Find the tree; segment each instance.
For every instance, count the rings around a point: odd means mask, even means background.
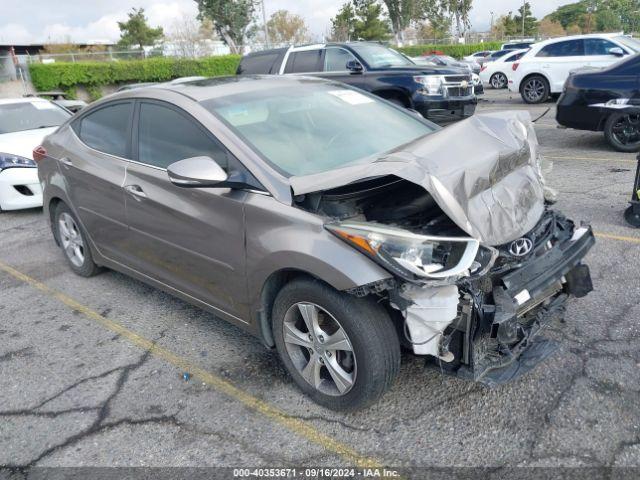
[[[578,35],[582,33],[582,30],[580,26],[576,24],[571,24],[573,25],[569,25],[566,29],[566,33],[569,35]]]
[[[551,20],[550,18],[545,18],[540,21],[538,29],[540,34],[546,37],[557,37],[566,35],[565,30],[559,22]]]
[[[189,58],[196,58],[213,54],[210,42],[214,36],[212,23],[207,18],[202,22],[197,21],[197,19],[185,15],[174,21],[167,37],[170,43],[171,53],[180,57]]]
[[[521,22],[519,24],[511,11],[506,15],[500,16],[494,25],[494,32],[497,36],[498,33],[501,37],[508,36],[513,36],[521,34]]]
[[[622,30],[622,25],[620,16],[615,14],[612,10],[608,9],[603,9],[596,12],[596,27],[598,32],[614,32]]]
[[[353,0],[343,5],[337,15],[332,20],[332,39],[335,41],[360,40],[384,40],[388,38],[390,33],[389,23],[382,16],[382,6],[375,0]]]
[[[153,28],[148,25],[148,21],[145,15],[143,8],[132,8],[132,10],[128,15],[128,20],[124,22],[118,22],[118,26],[121,32],[121,36],[118,45],[125,48],[149,46],[153,45],[162,38],[164,34],[162,27]]]
[[[456,33],[459,37],[463,37],[467,30],[471,25],[469,17],[469,14],[472,7],[473,0],[444,0],[444,7],[455,21]]]
[[[422,17],[421,6],[419,0],[383,0],[384,4],[386,5],[392,30],[397,44],[400,45],[404,42],[403,33],[411,24],[414,21]]]
[[[267,24],[267,30],[271,41],[275,43],[302,43],[308,41],[308,30],[304,20],[301,16],[291,13],[286,10],[279,10],[272,14]]]
[[[536,18],[532,16],[531,10],[531,6],[529,2],[525,2],[523,6],[518,9],[519,14],[514,16],[514,21],[519,27],[518,33],[526,36],[535,35],[537,31],[538,27],[538,23]],[[524,17],[524,24],[523,21],[523,15]]]
[[[245,41],[251,28],[251,25],[254,21],[256,2],[255,0],[195,0],[198,6],[199,13],[198,18],[201,20],[208,19],[212,22],[216,32],[229,47],[232,53],[241,54],[243,50]]]

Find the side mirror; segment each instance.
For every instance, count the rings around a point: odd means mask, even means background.
[[[348,70],[352,72],[357,73],[358,73],[363,71],[363,67],[361,63],[359,61],[355,60],[349,60],[346,64],[347,71]]]
[[[170,180],[174,185],[187,188],[222,187],[220,184],[226,181],[228,177],[226,173],[211,157],[204,156],[194,157],[178,161],[168,166],[167,171]]]
[[[623,49],[619,47],[613,47],[608,50],[609,54],[619,57],[621,57],[625,55],[625,53]]]

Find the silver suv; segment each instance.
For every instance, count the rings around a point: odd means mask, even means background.
[[[554,318],[560,318],[569,295],[582,296],[591,290],[589,269],[580,262],[595,241],[589,227],[579,227],[546,206],[535,133],[526,113],[482,114],[445,129],[373,95],[333,82],[313,78],[248,76],[136,89],[115,94],[90,106],[51,134],[34,153],[54,236],[74,273],[91,277],[106,267],[130,275],[204,309],[259,337],[269,347],[275,347],[296,384],[317,402],[332,409],[356,409],[376,400],[390,387],[399,369],[401,344],[453,375],[493,385],[510,380],[549,355],[556,345],[536,334]]]

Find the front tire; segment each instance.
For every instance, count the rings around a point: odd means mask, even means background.
[[[319,281],[308,279],[290,281],[277,295],[273,310],[273,331],[277,349],[286,368],[299,388],[316,402],[330,409],[344,411],[362,408],[376,401],[389,389],[398,373],[400,364],[400,345],[394,325],[385,310],[371,298],[360,298],[338,291]]]
[[[604,134],[607,141],[616,151],[627,153],[634,153],[640,151],[640,115],[636,114],[631,114],[623,112],[615,112],[608,117],[604,127]]]
[[[524,80],[520,88],[521,98],[528,104],[538,104],[546,102],[550,95],[550,87],[548,81],[542,75],[532,75]]]
[[[54,216],[54,222],[56,238],[71,269],[77,274],[84,277],[91,277],[101,272],[101,268],[94,263],[89,245],[87,236],[76,217],[66,204],[61,202],[57,205]]]

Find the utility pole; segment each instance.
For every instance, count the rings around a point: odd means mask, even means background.
[[[494,13],[495,12],[491,11],[490,12],[491,17],[490,32],[493,32],[494,24]]]
[[[270,42],[267,25],[265,7],[264,0],[261,0],[262,14],[263,20],[263,24],[265,39],[266,44],[267,48],[270,48]]]
[[[522,14],[522,37],[524,40],[525,36],[525,18],[526,4],[526,0],[523,0]]]

